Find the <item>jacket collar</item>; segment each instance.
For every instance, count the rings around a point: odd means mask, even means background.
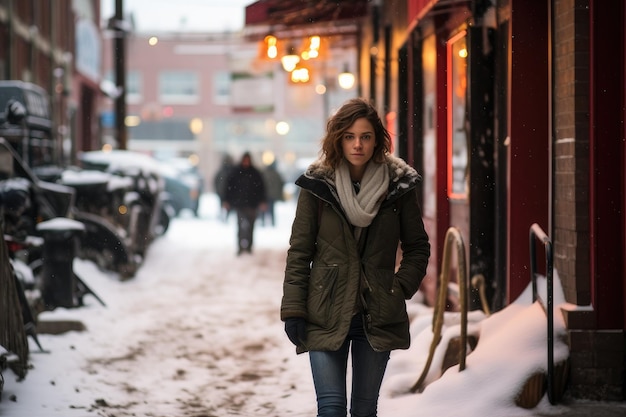
[[[302,188],[311,191],[320,198],[331,203],[335,203],[338,201],[335,184],[335,173],[333,169],[325,165],[318,159],[311,164],[304,173],[296,180],[296,184]],[[391,200],[414,188],[421,178],[417,171],[400,158],[390,155],[386,155],[383,163],[388,166],[390,179],[389,190],[386,200]]]

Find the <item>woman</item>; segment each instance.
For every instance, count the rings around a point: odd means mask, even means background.
[[[345,103],[327,123],[327,131],[322,143],[321,155],[295,183],[301,188],[288,251],[281,309],[281,316],[289,339],[296,345],[298,354],[308,350],[316,392],[319,417],[347,416],[346,372],[348,352],[352,351],[352,392],[350,408],[351,416],[376,416],[379,391],[391,350],[409,348],[409,324],[405,301],[416,293],[425,274],[430,252],[430,247],[418,203],[416,187],[420,177],[414,169],[400,159],[390,155],[391,139],[373,106],[363,99],[352,99]],[[402,259],[396,273],[397,243],[401,243]]]

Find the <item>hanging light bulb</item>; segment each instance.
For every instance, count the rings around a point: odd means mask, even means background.
[[[300,60],[300,58],[296,52],[295,48],[292,45],[288,50],[288,54],[281,58],[281,63],[285,71],[289,72],[293,71]]]
[[[347,90],[352,88],[354,86],[355,82],[355,75],[350,72],[347,63],[346,65],[345,63],[343,72],[338,75],[338,82],[340,87]]]
[[[309,38],[310,42],[309,50],[308,53],[310,58],[315,58],[319,57],[319,53],[321,44],[321,40],[320,36],[313,36]]]
[[[267,47],[266,54],[268,58],[273,59],[277,57],[277,39],[275,36],[269,35],[267,36],[266,36],[264,40]]]
[[[296,67],[291,73],[291,81],[295,83],[308,83],[310,79],[310,74],[308,68],[304,67]]]

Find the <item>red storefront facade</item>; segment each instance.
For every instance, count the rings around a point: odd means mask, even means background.
[[[450,225],[460,228],[467,246],[470,274],[484,274],[490,286],[490,303],[495,310],[513,301],[530,283],[529,227],[537,222],[550,238],[553,248],[553,262],[569,306],[562,311],[569,333],[570,354],[568,387],[575,397],[618,400],[624,399],[626,296],[625,259],[626,155],[624,122],[625,84],[625,6],[619,2],[579,2],[555,0],[538,4],[515,0],[489,2],[408,0],[407,49],[417,50],[407,61],[406,73],[422,75],[407,87],[422,87],[418,94],[410,94],[405,110],[401,101],[397,111],[415,114],[411,109],[422,109],[422,117],[407,117],[410,125],[419,127],[407,135],[406,156],[423,169],[425,180],[424,201],[434,201],[435,209],[426,211],[439,264],[441,259],[443,234]],[[466,47],[465,64],[456,64],[459,41]],[[462,160],[464,184],[456,184],[455,167]]]
[[[433,250],[428,275],[422,287],[428,301],[433,302],[443,253],[443,238],[449,226],[459,228],[464,241],[471,276],[482,274],[487,281],[487,299],[495,312],[515,300],[531,282],[529,236],[530,226],[537,223],[551,240],[553,264],[568,304],[561,312],[567,326],[570,349],[568,388],[574,397],[622,401],[626,387],[626,276],[626,152],[624,124],[625,82],[625,5],[618,1],[546,0],[538,3],[521,0],[466,1],[460,0],[400,0],[361,2],[353,0],[340,2],[344,7],[368,5],[365,15],[359,15],[358,80],[360,94],[373,101],[386,118],[388,128],[396,133],[396,152],[423,173],[422,207]],[[306,7],[299,9],[297,26],[309,24]],[[477,291],[472,291],[471,308],[480,308]],[[539,273],[545,273],[545,263],[539,262]]]

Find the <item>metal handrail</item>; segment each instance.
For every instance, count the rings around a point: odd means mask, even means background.
[[[449,283],[451,251],[451,245],[456,242],[458,268],[457,269],[457,279],[459,286],[459,292],[461,316],[461,349],[459,353],[459,371],[465,370],[465,361],[467,353],[467,319],[468,297],[465,248],[462,236],[459,230],[454,227],[450,227],[447,231],[444,240],[444,246],[442,264],[442,269],[439,278],[440,284],[438,298],[433,317],[433,339],[430,346],[428,358],[422,373],[414,385],[410,389],[411,394],[417,392],[423,384],[432,363],[435,351],[441,339],[441,333],[443,322],[445,306],[447,298],[447,290]]]
[[[471,286],[479,291],[479,296],[481,304],[481,307],[486,316],[491,316],[491,310],[488,303],[486,292],[486,288],[485,279],[484,275],[479,273],[472,276],[471,282]]]
[[[548,399],[553,406],[556,402],[554,392],[554,313],[553,306],[554,302],[553,297],[553,262],[552,243],[550,239],[538,224],[535,223],[530,226],[529,235],[530,263],[530,268],[533,298],[533,302],[539,300],[542,307],[547,315],[547,387]],[[537,291],[536,254],[536,240],[541,241],[545,248],[546,268],[547,301],[546,306]]]

